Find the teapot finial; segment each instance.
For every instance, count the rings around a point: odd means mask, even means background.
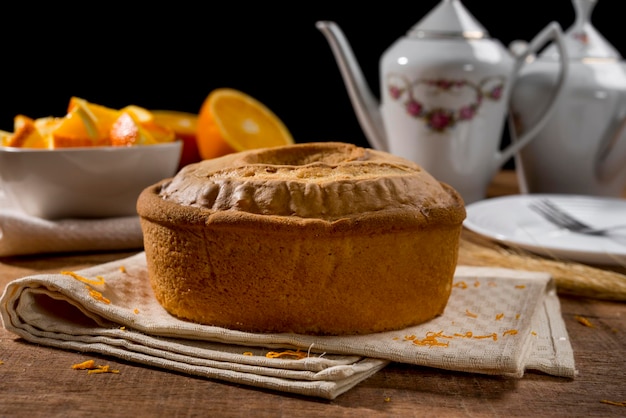
[[[429,38],[433,37],[438,38],[461,38],[472,39],[489,38],[489,33],[463,5],[460,0],[443,0],[408,31],[407,36],[414,38]]]
[[[591,15],[596,4],[598,0],[572,0],[575,11],[576,20],[575,21],[574,26],[582,29],[585,24],[589,23],[591,19]]]
[[[575,11],[575,21],[565,32],[565,42],[568,55],[568,59],[577,61],[589,59],[615,60],[613,61],[621,60],[621,55],[602,35],[591,23],[591,16],[598,0],[571,0]],[[558,61],[559,53],[557,49],[554,45],[550,45],[539,55],[543,58],[546,58]]]

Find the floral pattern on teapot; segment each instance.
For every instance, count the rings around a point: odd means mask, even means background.
[[[438,132],[444,132],[460,122],[471,121],[479,111],[484,99],[499,101],[503,95],[505,76],[488,77],[482,80],[477,84],[468,80],[440,79],[422,79],[411,82],[401,75],[388,74],[388,90],[392,99],[398,101],[404,99],[403,104],[408,115],[412,117],[424,119],[429,128]],[[424,96],[420,101],[420,92],[431,97],[448,94],[451,99],[460,98],[465,101],[456,108],[436,105],[428,107]]]

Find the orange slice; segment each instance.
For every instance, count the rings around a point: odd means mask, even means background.
[[[47,124],[51,124],[53,125],[57,123],[53,118],[48,118],[36,120],[24,115],[16,115],[14,118],[14,133],[11,135],[3,139],[3,145],[13,147],[36,148],[51,148],[50,135],[42,135],[39,129],[39,125],[43,128]]]
[[[135,105],[128,105],[120,110],[120,112],[126,112],[132,115],[136,121],[142,124],[150,123],[154,121],[154,117],[152,113],[148,110],[142,107]]]
[[[113,124],[110,129],[110,137],[111,145],[116,146],[149,145],[159,143],[142,125],[138,119],[131,112],[123,112]]]
[[[10,146],[9,143],[11,141],[14,134],[14,133],[6,131],[0,130],[0,145],[5,146]]]
[[[175,141],[175,136],[174,130],[170,127],[161,125],[156,122],[152,112],[142,107],[134,105],[129,105],[120,110],[121,114],[112,125],[109,133],[112,145],[117,146],[140,145],[147,145]]]
[[[227,88],[220,88],[212,91],[202,104],[198,117],[197,140],[200,156],[204,159],[212,158],[234,152],[260,148],[288,145],[294,143],[291,133],[277,115],[256,99],[238,90]]]
[[[68,112],[59,125],[52,133],[55,147],[95,146],[110,145],[109,135],[110,127],[119,116],[119,111],[104,106],[91,103],[83,99],[76,97],[71,97],[68,107]]]
[[[201,160],[198,149],[196,136],[198,120],[198,115],[186,112],[165,110],[153,110],[154,123],[171,128],[174,132],[177,139],[183,140],[183,148],[179,168],[189,164],[197,162]]]

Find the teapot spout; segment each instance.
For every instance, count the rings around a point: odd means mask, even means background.
[[[387,152],[388,148],[378,101],[374,96],[366,82],[365,78],[349,44],[342,31],[337,24],[331,21],[317,21],[316,26],[326,38],[330,46],[341,73],[358,120],[370,144],[377,149]]]

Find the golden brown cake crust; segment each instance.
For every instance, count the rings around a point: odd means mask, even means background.
[[[188,166],[174,177],[144,190],[138,201],[150,277],[157,299],[172,314],[195,322],[254,332],[290,332],[312,334],[361,334],[402,328],[426,321],[442,313],[449,297],[465,210],[459,194],[448,186],[440,183],[414,163],[389,154],[342,143],[314,143],[238,153]]]

